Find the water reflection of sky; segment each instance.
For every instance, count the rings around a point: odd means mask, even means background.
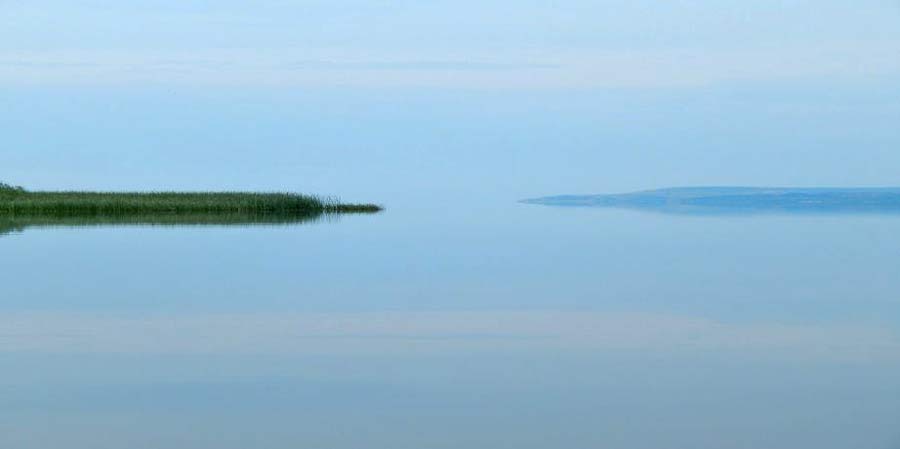
[[[628,315],[545,310],[541,311],[423,312],[284,314],[219,314],[144,316],[56,314],[13,314],[2,317],[2,351],[14,352],[101,354],[340,354],[345,355],[400,354],[404,355],[472,353],[567,353],[572,355],[602,352],[634,351],[646,354],[708,354],[738,352],[752,358],[773,359],[798,358],[829,361],[862,360],[900,362],[900,337],[894,328],[847,324],[810,325],[771,323],[729,323],[686,317],[659,315]]]
[[[180,448],[296,447],[298,440],[324,447],[651,447],[892,447],[900,373],[897,290],[897,220],[890,216],[675,216],[592,209],[558,209],[485,201],[431,209],[402,201],[382,214],[293,226],[91,227],[30,228],[2,238],[0,341],[0,418],[0,442],[14,446],[137,447],[155,442]],[[115,427],[100,440],[95,430],[102,425]],[[55,423],[54,434],[40,431],[48,420]]]

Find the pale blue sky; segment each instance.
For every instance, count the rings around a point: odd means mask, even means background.
[[[408,195],[475,194],[512,198],[561,193],[590,193],[693,184],[896,185],[900,157],[900,2],[895,0],[841,1],[631,1],[272,1],[0,1],[0,131],[4,136],[0,177],[38,188],[237,188],[292,189],[391,202]]]
[[[896,0],[840,1],[825,0],[693,1],[610,0],[574,1],[340,1],[107,1],[0,1],[0,81],[6,83],[47,84],[161,83],[267,85],[332,85],[462,87],[592,87],[692,85],[739,80],[772,80],[810,78],[858,80],[869,77],[888,77],[900,75],[900,4]]]

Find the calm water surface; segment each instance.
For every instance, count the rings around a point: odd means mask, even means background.
[[[546,208],[507,200],[459,201],[449,198],[432,208],[412,201],[389,203],[386,213],[291,225],[184,227],[29,227],[0,237],[0,446],[14,448],[118,449],[123,448],[273,449],[568,448],[899,448],[900,433],[900,215],[836,215],[680,216],[616,210]]]

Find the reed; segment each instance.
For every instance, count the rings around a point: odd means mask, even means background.
[[[0,182],[0,214],[11,216],[19,215],[72,216],[85,216],[96,215],[119,216],[131,214],[239,214],[256,216],[328,213],[372,213],[380,211],[382,207],[372,204],[347,204],[314,196],[291,193],[215,192],[140,192],[32,191]]]

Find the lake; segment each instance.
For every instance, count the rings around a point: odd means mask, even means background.
[[[196,448],[200,449],[519,448],[880,448],[900,448],[900,215],[832,214],[682,215],[611,209],[545,207],[492,196],[473,200],[450,196],[429,201],[385,197],[386,211],[376,215],[329,217],[314,222],[248,225],[20,227],[0,236],[0,446],[81,449]]]

